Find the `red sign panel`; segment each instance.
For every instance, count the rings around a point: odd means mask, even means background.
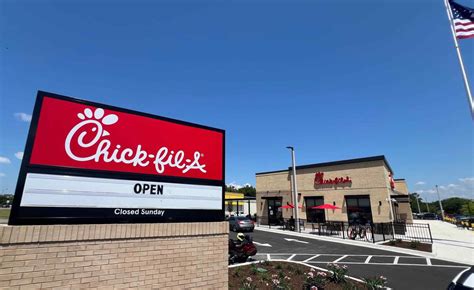
[[[130,113],[44,96],[42,104],[31,156],[29,163],[35,165],[43,165],[85,169],[179,177],[218,180],[223,180],[223,148],[224,136],[223,131],[188,125],[137,114]]]

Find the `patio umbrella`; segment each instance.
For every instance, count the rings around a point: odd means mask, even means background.
[[[294,205],[292,204],[286,204],[288,205],[281,206],[281,208],[288,209],[290,209],[294,208]],[[298,205],[298,208],[302,208],[302,205]]]
[[[340,209],[341,208],[330,204],[322,204],[324,205],[316,206],[311,207],[311,209],[334,209],[332,210],[336,209]]]

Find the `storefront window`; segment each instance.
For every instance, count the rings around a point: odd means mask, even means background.
[[[326,221],[325,212],[323,209],[312,209],[312,207],[317,206],[324,204],[324,198],[322,197],[307,197],[305,198],[306,210],[307,222],[318,223],[323,223]]]
[[[356,224],[366,224],[372,222],[372,215],[369,196],[347,196],[345,197],[347,209],[348,221],[351,225],[353,223]]]

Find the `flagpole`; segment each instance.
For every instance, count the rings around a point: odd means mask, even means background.
[[[474,120],[474,105],[473,98],[471,92],[464,65],[460,49],[455,32],[455,28],[454,25],[452,12],[451,7],[448,2],[448,0],[444,0],[452,33],[455,46],[463,78],[469,105],[470,106],[471,116]]]

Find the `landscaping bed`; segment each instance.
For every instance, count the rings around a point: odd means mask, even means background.
[[[348,269],[346,265],[330,264],[326,265],[330,271],[322,271],[300,264],[285,262],[273,262],[264,261],[264,262],[248,265],[229,268],[229,289],[243,290],[264,289],[304,289],[319,290],[323,289],[327,290],[356,289],[374,289],[380,286],[384,286],[386,281],[385,277],[372,277],[367,279],[363,279],[365,283],[353,280],[347,277]]]
[[[392,240],[390,241],[382,244],[385,245],[392,246],[409,249],[427,252],[432,252],[432,244],[421,243],[417,241],[413,241],[407,242],[409,241],[396,240]]]

